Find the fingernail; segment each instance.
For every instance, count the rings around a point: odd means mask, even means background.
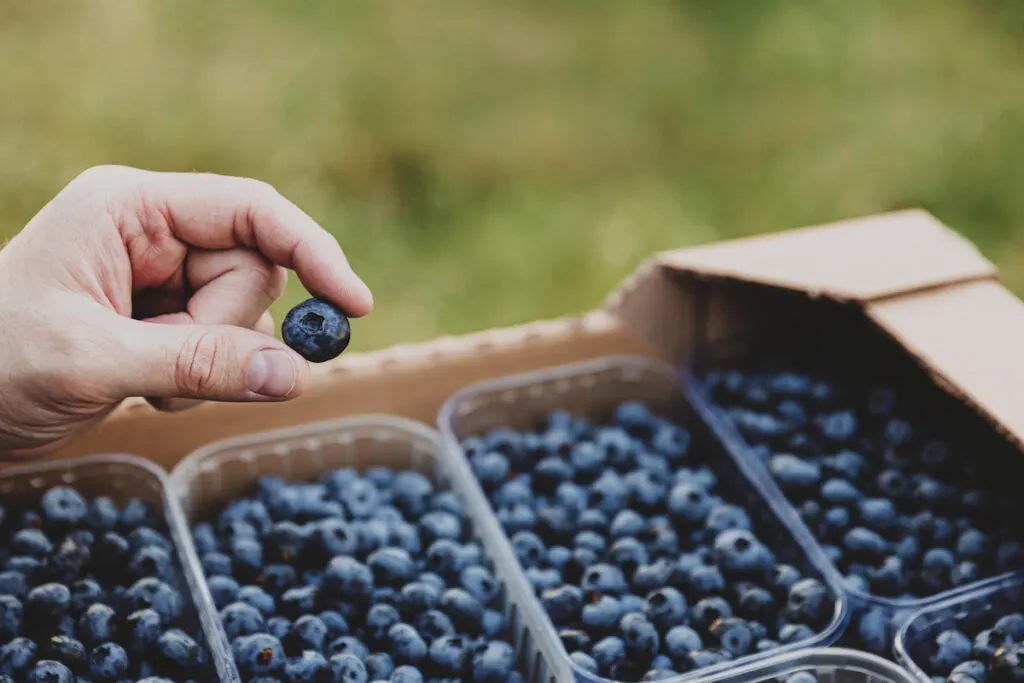
[[[291,393],[297,381],[297,369],[293,360],[287,352],[275,349],[268,349],[257,352],[252,358],[247,371],[247,384],[250,391],[263,396],[275,398],[285,397]]]

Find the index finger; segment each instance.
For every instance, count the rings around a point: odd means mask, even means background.
[[[142,201],[147,211],[158,210],[167,218],[175,237],[191,245],[206,249],[226,249],[242,245],[255,249],[273,262],[295,271],[302,283],[313,295],[336,304],[352,317],[367,315],[373,308],[372,294],[364,282],[356,275],[335,238],[303,211],[268,184],[251,179],[211,174],[143,172]]]

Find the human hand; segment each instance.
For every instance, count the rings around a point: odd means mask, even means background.
[[[372,293],[352,270],[334,238],[270,186],[254,180],[205,174],[158,173],[107,165],[90,169],[69,183],[0,253],[0,453],[19,457],[50,449],[96,422],[127,397],[144,396],[160,408],[177,398],[235,401],[280,401],[298,396],[309,382],[309,364],[275,337],[267,308],[283,292],[290,267],[312,294],[336,304],[354,318],[372,311]]]

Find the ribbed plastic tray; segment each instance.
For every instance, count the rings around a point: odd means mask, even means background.
[[[797,538],[778,510],[749,475],[743,462],[726,451],[692,409],[680,388],[678,374],[668,365],[641,357],[617,356],[557,367],[484,382],[464,388],[449,399],[439,412],[439,427],[447,448],[460,455],[459,466],[473,482],[467,499],[482,509],[480,516],[486,520],[487,534],[499,537],[502,562],[519,566],[510,543],[480,485],[472,474],[460,444],[466,437],[482,435],[497,427],[524,429],[539,427],[550,413],[562,410],[595,423],[610,419],[616,407],[624,400],[641,400],[654,412],[686,424],[692,430],[691,450],[709,453],[706,462],[719,478],[719,486],[746,505],[761,539],[784,561],[806,566],[837,596],[831,623],[811,640],[787,645],[766,654],[757,654],[667,679],[667,683],[691,683],[775,654],[832,644],[842,632],[847,619],[846,599],[834,573],[828,573],[829,563],[816,544],[808,544]],[[538,637],[540,647],[559,670],[570,670],[579,682],[608,683],[607,679],[575,667],[522,571],[515,572],[509,587],[518,597],[527,622]]]
[[[897,659],[905,667],[922,683],[931,683],[931,678],[919,664],[927,655],[927,644],[943,631],[954,628],[961,630],[971,639],[981,630],[991,627],[998,618],[1013,612],[1024,612],[1024,576],[1004,579],[997,583],[963,593],[914,612],[902,626],[897,634],[895,648]]]
[[[72,486],[88,499],[105,495],[121,506],[133,499],[139,499],[149,504],[161,515],[174,550],[173,559],[178,587],[185,599],[182,628],[204,645],[213,665],[207,672],[210,680],[231,683],[234,669],[224,645],[224,639],[213,608],[213,602],[201,573],[197,573],[198,561],[187,531],[181,509],[171,494],[166,473],[152,464],[133,456],[112,454],[81,457],[77,459],[14,467],[0,472],[0,500],[7,509],[13,510],[36,505],[45,491],[56,486]]]
[[[836,647],[807,649],[787,654],[773,656],[768,659],[720,673],[708,679],[706,683],[785,683],[792,676],[798,673],[809,673],[820,683],[916,683],[908,672],[888,661],[865,652]]]
[[[383,415],[366,415],[311,424],[214,442],[199,449],[181,461],[172,474],[172,491],[180,502],[189,524],[209,520],[228,502],[252,493],[257,477],[274,474],[292,482],[313,481],[331,470],[350,467],[361,470],[379,466],[422,472],[439,485],[459,495],[467,505],[467,515],[492,569],[503,586],[501,601],[507,620],[506,636],[516,650],[519,669],[530,683],[564,683],[537,645],[535,637],[524,624],[517,601],[509,598],[507,590],[511,576],[514,580],[520,569],[495,557],[493,531],[480,524],[480,516],[464,493],[471,482],[450,454],[441,449],[437,432],[425,425],[401,418]]]
[[[866,377],[882,380],[915,397],[914,415],[919,419],[935,420],[938,414],[954,424],[961,439],[973,442],[976,452],[988,455],[1007,450],[1007,446],[992,429],[939,388],[910,357],[889,339],[851,327],[840,315],[817,326],[819,332],[810,334],[797,329],[730,339],[698,348],[692,355],[684,372],[684,385],[694,407],[736,460],[740,460],[770,498],[780,502],[783,516],[789,521],[802,541],[821,551],[821,543],[807,526],[762,462],[754,455],[752,448],[726,413],[711,397],[706,381],[709,373],[716,370],[780,368],[796,367],[811,372],[822,369],[840,381],[862,383]],[[892,598],[846,589],[852,624],[839,644],[859,644],[856,632],[859,619],[868,611],[879,611],[885,615],[889,628],[887,651],[875,653],[892,656],[896,633],[911,614],[924,607],[955,598],[975,589],[997,585],[1020,572],[1013,572],[987,577],[976,582],[931,595],[912,599]],[[828,560],[828,572],[838,581],[842,580],[840,571]],[[1015,457],[1008,464],[1020,463]]]

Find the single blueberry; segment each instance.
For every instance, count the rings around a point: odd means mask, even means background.
[[[319,363],[333,359],[342,353],[349,344],[351,337],[351,328],[348,318],[337,306],[319,299],[311,298],[290,309],[282,324],[282,337],[286,344],[309,361]]]

